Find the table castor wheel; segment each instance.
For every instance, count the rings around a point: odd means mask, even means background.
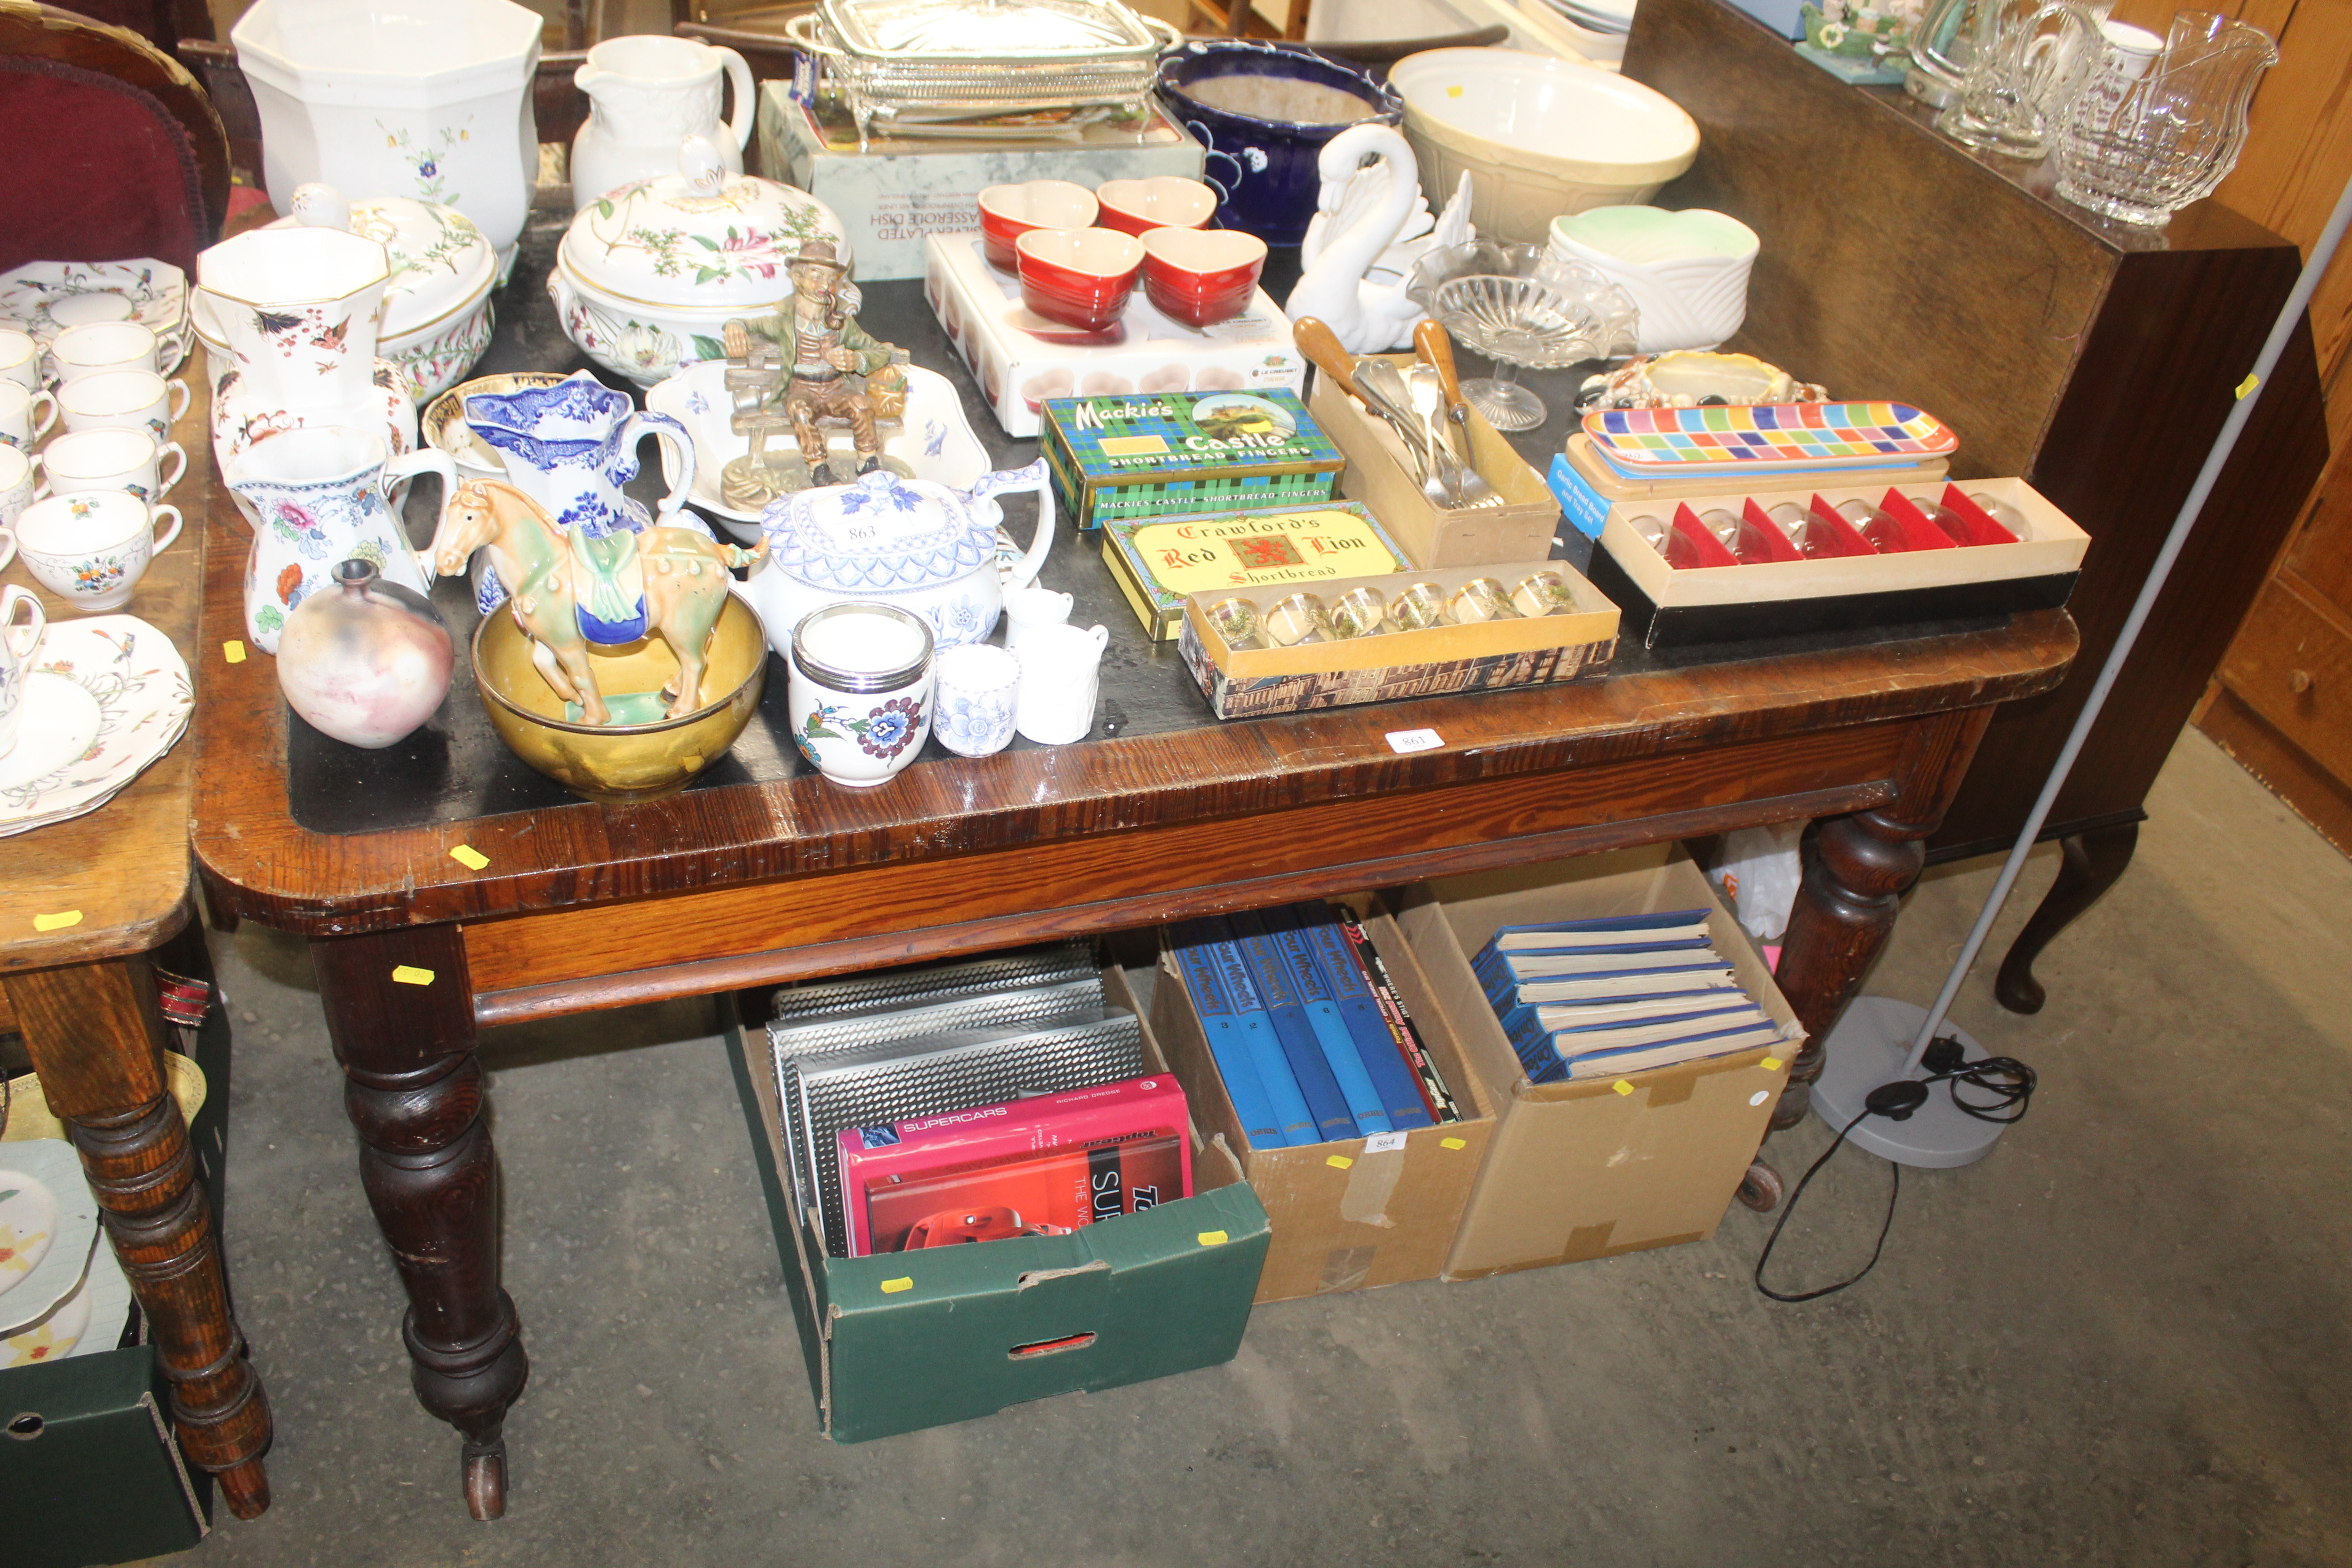
[[[1736,1192],[1738,1201],[1752,1210],[1759,1212],[1770,1212],[1780,1205],[1784,1194],[1784,1184],[1779,1172],[1759,1157],[1752,1162]]]

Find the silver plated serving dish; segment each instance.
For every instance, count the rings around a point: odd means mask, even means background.
[[[1141,110],[1152,86],[1159,54],[1181,37],[1170,24],[1139,15],[1118,0],[824,0],[816,10],[793,18],[784,32],[842,89],[865,145],[872,128],[1109,105]]]

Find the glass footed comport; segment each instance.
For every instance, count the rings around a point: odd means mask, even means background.
[[[1535,428],[1549,416],[1542,400],[1515,379],[1518,369],[1560,369],[1584,362],[1631,354],[1635,348],[1638,310],[1630,294],[1592,268],[1536,246],[1476,240],[1432,251],[1416,263],[1407,294],[1460,342],[1495,363],[1496,375],[1461,382],[1462,395],[1495,429],[1511,431]]]
[[[2086,84],[2060,111],[2052,142],[2056,192],[2062,198],[2126,224],[2160,226],[2179,209],[2210,194],[2234,168],[2247,138],[2247,107],[2263,73],[2279,59],[2272,39],[2258,28],[2211,11],[2180,11],[2160,47],[2152,35],[2116,24],[2106,26]]]

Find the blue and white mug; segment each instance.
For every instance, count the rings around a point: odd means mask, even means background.
[[[1014,732],[1022,664],[1016,653],[989,644],[967,644],[948,649],[938,658],[934,732],[946,749],[971,758],[992,754],[1008,745]]]

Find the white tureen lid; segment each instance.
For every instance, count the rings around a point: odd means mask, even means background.
[[[381,336],[394,340],[436,323],[480,299],[496,282],[498,257],[472,221],[452,206],[398,196],[383,196],[346,202],[331,185],[310,182],[298,187],[292,198],[293,214],[267,226],[273,228],[312,226],[345,230],[384,246],[391,271]]]
[[[694,135],[681,142],[679,172],[621,186],[579,209],[562,242],[558,263],[577,280],[626,301],[666,306],[772,309],[793,292],[787,267],[804,240],[829,238],[845,268],[853,260],[846,232],[835,215],[820,200],[796,188],[758,177],[728,174],[709,139]]]

